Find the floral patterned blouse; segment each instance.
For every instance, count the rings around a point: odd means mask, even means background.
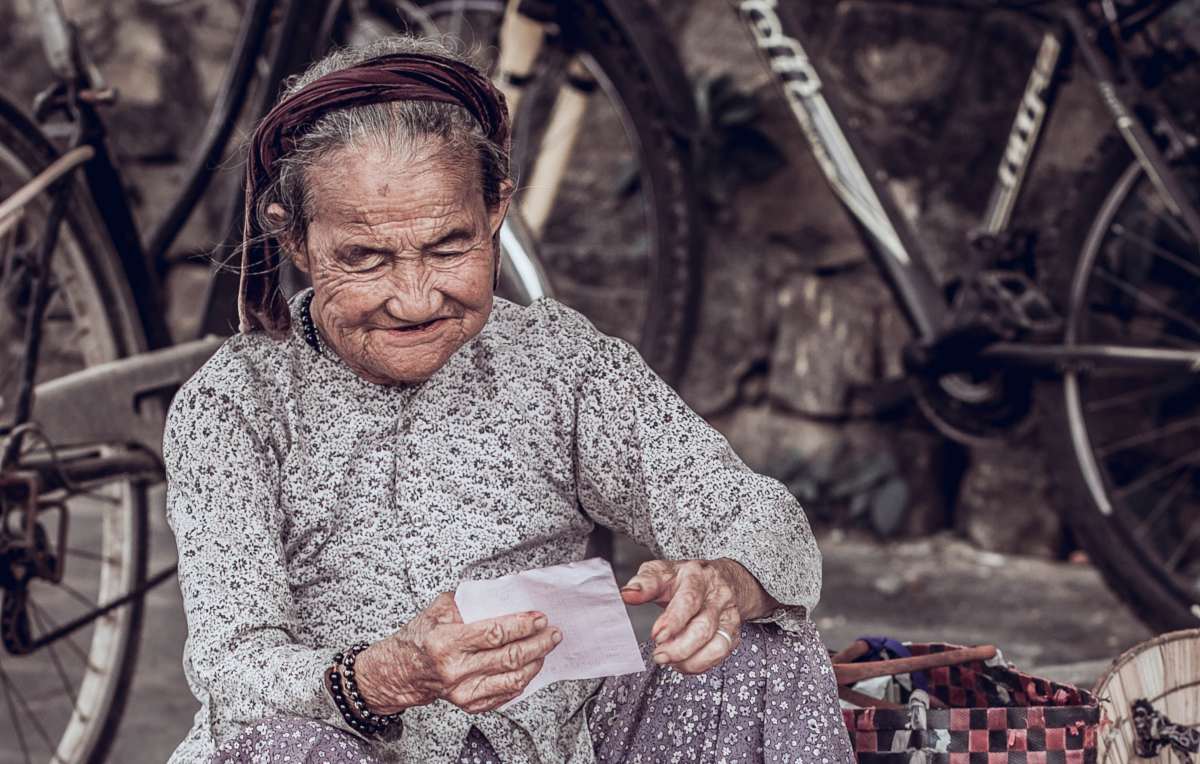
[[[802,509],[781,483],[747,469],[722,436],[687,407],[626,342],[600,333],[582,315],[549,298],[525,308],[498,298],[485,328],[424,383],[385,387],[361,379],[328,348],[306,342],[298,315],[310,289],[292,299],[293,333],[279,342],[257,332],[233,336],[177,393],[167,419],[164,448],[168,480],[167,514],[178,544],[179,574],[189,629],[183,660],[189,685],[202,706],[171,762],[203,762],[222,744],[261,717],[288,715],[320,720],[347,730],[324,687],[323,673],[335,652],[353,643],[385,638],[462,580],[488,578],[584,558],[588,535],[597,523],[628,534],[664,559],[732,557],[751,571],[774,598],[788,606],[772,618],[793,627],[818,602],[821,558]],[[443,701],[405,711],[403,724],[372,747],[387,762],[454,762],[472,725],[478,726],[505,761],[593,761],[583,709],[599,680],[555,683],[508,709],[472,716]]]

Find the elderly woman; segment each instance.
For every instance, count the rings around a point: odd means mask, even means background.
[[[189,635],[185,652],[186,677],[202,708],[172,762],[848,761],[851,756],[827,656],[808,617],[820,589],[820,556],[801,508],[778,482],[756,474],[646,366],[631,346],[597,331],[583,316],[550,299],[522,307],[493,296],[499,265],[497,236],[513,188],[507,164],[508,120],[503,100],[479,72],[433,43],[399,39],[333,54],[297,80],[255,132],[248,164],[240,329],[181,390],[172,405],[165,435],[169,520],[176,536]],[[621,589],[626,604],[660,604],[645,673],[603,680],[558,682],[500,710],[523,690],[564,635],[543,614],[523,612],[466,625],[451,597],[458,583],[582,559],[595,523],[629,534],[658,556]],[[285,256],[311,277],[313,287],[284,302],[273,279],[278,259]]]

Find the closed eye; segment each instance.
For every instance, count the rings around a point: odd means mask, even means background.
[[[459,227],[445,233],[426,245],[423,249],[429,254],[438,258],[460,256],[477,248],[475,231],[471,228]]]
[[[373,270],[384,264],[388,258],[388,251],[368,247],[352,246],[337,252],[337,258],[347,269],[358,272]]]

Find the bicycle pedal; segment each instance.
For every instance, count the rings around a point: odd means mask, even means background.
[[[989,327],[997,340],[1011,341],[1027,335],[1052,336],[1061,331],[1063,321],[1045,293],[1021,271],[994,269],[978,272],[958,288],[954,296],[953,318],[950,325],[959,327],[979,325]]]
[[[983,304],[1002,325],[1024,332],[1041,335],[1058,333],[1062,329],[1063,319],[1044,292],[1024,274],[1016,271],[993,270],[979,273],[976,283],[982,293]]]

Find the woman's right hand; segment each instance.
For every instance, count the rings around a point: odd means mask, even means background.
[[[541,613],[525,612],[464,624],[451,593],[442,593],[410,623],[391,636],[374,643],[360,653],[355,662],[355,677],[360,693],[373,713],[388,714],[443,699],[471,714],[491,711],[518,696],[541,668],[544,658],[561,640],[561,633]]]

